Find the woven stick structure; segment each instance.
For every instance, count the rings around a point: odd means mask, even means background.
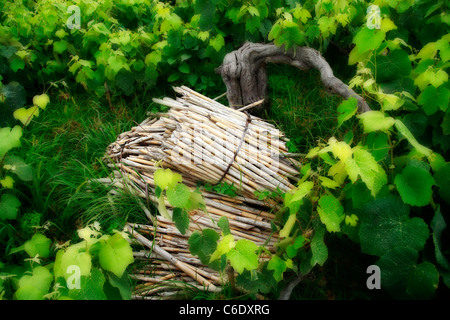
[[[113,180],[101,179],[106,183],[112,184],[120,188],[130,188],[142,199],[157,204],[153,174],[160,168],[169,168],[183,177],[183,183],[194,190],[200,182],[213,185],[224,182],[237,188],[240,195],[232,197],[201,189],[207,210],[193,210],[190,214],[190,228],[185,234],[181,234],[172,221],[161,215],[152,214],[142,200],[142,207],[149,219],[148,224],[127,224],[128,231],[144,250],[135,253],[135,258],[147,261],[146,265],[131,276],[139,282],[133,297],[137,299],[155,299],[168,298],[188,286],[218,293],[224,280],[218,272],[210,269],[189,252],[188,239],[193,232],[209,228],[221,233],[217,223],[222,216],[228,217],[231,232],[236,240],[248,239],[273,251],[279,235],[273,230],[271,223],[275,216],[273,212],[279,206],[275,200],[258,200],[254,191],[289,191],[297,179],[298,164],[287,151],[286,140],[281,132],[272,125],[247,113],[227,107],[186,87],[173,88],[180,96],[176,98],[154,99],[154,102],[170,107],[167,113],[152,115],[137,126],[122,134],[108,147],[105,159],[113,170],[114,176]],[[167,200],[165,204],[170,214],[173,209]],[[260,259],[267,259],[263,254]],[[244,110],[253,107],[248,105]]]

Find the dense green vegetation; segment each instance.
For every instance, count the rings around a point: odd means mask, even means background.
[[[271,105],[263,116],[281,128],[291,140],[290,150],[304,154],[301,180],[296,189],[283,195],[283,210],[278,213],[276,223],[282,236],[277,253],[265,264],[245,263],[235,257],[240,255],[252,262],[260,249],[252,243],[239,243],[227,236],[225,221],[222,237],[209,239],[217,247],[205,261],[223,256],[239,273],[236,283],[252,290],[246,299],[259,292],[275,300],[285,284],[299,272],[309,275],[294,289],[292,299],[434,299],[448,298],[450,281],[448,228],[450,196],[447,185],[450,180],[450,122],[448,73],[450,45],[448,4],[444,1],[336,1],[332,0],[284,1],[266,0],[234,1],[230,0],[161,2],[148,0],[96,1],[23,0],[10,2],[0,0],[0,295],[5,299],[128,299],[131,293],[126,269],[133,266],[129,247],[121,231],[126,221],[141,222],[147,219],[131,195],[125,193],[120,201],[110,202],[105,187],[91,183],[92,179],[109,175],[102,160],[106,147],[121,133],[144,119],[147,111],[166,111],[151,102],[151,98],[173,95],[170,85],[184,84],[209,96],[217,96],[226,90],[214,69],[220,65],[225,54],[237,48],[245,41],[271,42],[287,48],[298,45],[316,48],[326,57],[336,74],[364,97],[374,111],[358,115],[354,99],[345,100],[326,94],[316,71],[303,72],[284,66],[270,66]],[[81,289],[67,289],[68,277],[61,270],[75,261],[81,268]],[[381,270],[381,290],[369,290],[366,286],[368,265],[378,265]],[[380,8],[380,25],[371,29],[371,14],[367,11],[371,4]],[[190,298],[228,299],[237,291],[231,290],[215,297],[195,291]],[[80,20],[77,28],[77,7]]]

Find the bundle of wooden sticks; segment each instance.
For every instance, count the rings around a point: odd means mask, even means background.
[[[108,164],[113,170],[113,179],[101,179],[120,188],[130,188],[143,199],[157,203],[153,173],[160,168],[169,168],[183,177],[183,183],[193,189],[198,188],[199,182],[214,185],[221,183],[235,186],[240,195],[232,197],[201,189],[207,210],[195,210],[190,213],[191,222],[188,232],[182,236],[171,220],[155,214],[141,204],[149,219],[149,224],[127,224],[128,231],[146,249],[135,253],[136,258],[151,262],[133,275],[139,282],[133,298],[159,298],[168,297],[179,292],[181,282],[212,291],[218,291],[222,282],[220,275],[203,264],[189,252],[188,240],[193,231],[211,228],[220,232],[217,222],[222,215],[228,218],[231,232],[236,239],[249,239],[272,250],[278,234],[273,230],[271,223],[275,216],[273,212],[279,204],[273,200],[259,200],[255,193],[259,191],[287,191],[294,187],[299,165],[286,148],[286,140],[281,132],[272,125],[247,113],[248,106],[240,110],[232,109],[186,87],[176,87],[175,91],[180,95],[176,98],[154,99],[154,102],[170,107],[169,112],[160,114],[149,114],[149,118],[127,132],[122,133],[108,148],[106,157]],[[170,202],[166,201],[166,207],[171,210]]]

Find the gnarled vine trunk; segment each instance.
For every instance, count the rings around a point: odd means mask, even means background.
[[[263,107],[268,105],[268,76],[266,66],[267,63],[281,63],[288,64],[303,70],[316,69],[320,72],[322,82],[329,93],[337,94],[347,99],[352,96],[356,98],[358,102],[358,108],[360,112],[370,111],[370,108],[362,98],[339,79],[334,76],[332,69],[328,63],[317,50],[306,47],[297,47],[285,50],[272,44],[266,44],[246,42],[242,47],[226,55],[222,65],[216,69],[216,73],[220,74],[227,88],[227,98],[231,106],[237,109],[258,101],[264,99],[264,103],[258,107],[260,112]]]

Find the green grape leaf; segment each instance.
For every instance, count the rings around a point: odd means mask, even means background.
[[[135,61],[132,66],[133,66],[133,69],[138,72],[142,71],[145,67],[145,64],[143,60],[139,59],[140,60]]]
[[[80,281],[80,289],[73,289],[69,290],[69,298],[76,300],[106,300],[106,296],[104,292],[105,277],[103,273],[100,269],[93,268],[90,276],[81,276]]]
[[[357,111],[357,102],[356,98],[352,97],[348,98],[350,99],[345,100],[338,106],[337,111],[339,112],[338,121],[338,127],[340,127],[343,123],[344,122],[351,118]]]
[[[319,179],[320,181],[322,186],[327,188],[334,189],[340,186],[340,184],[333,180],[326,177],[320,176],[319,175]]]
[[[120,70],[124,69],[130,71],[130,69],[128,65],[127,60],[124,56],[118,55],[111,55],[108,60],[108,65],[114,73],[115,75],[118,74]]]
[[[382,102],[382,109],[383,111],[387,111],[398,110],[405,102],[405,100],[400,98],[395,93],[393,94],[382,93],[380,92],[376,95],[378,95],[378,99]]]
[[[175,207],[184,208],[187,206],[191,196],[191,190],[185,185],[181,183],[177,183],[177,184],[169,186],[166,193],[167,197],[168,200],[171,205]]]
[[[133,72],[122,69],[117,74],[115,79],[117,87],[119,88],[128,96],[132,95],[134,91],[134,87],[135,77]]]
[[[435,171],[434,177],[436,184],[439,188],[439,193],[442,198],[448,203],[450,204],[450,187],[449,189],[450,181],[450,162],[447,162]]]
[[[24,245],[24,249],[30,257],[34,257],[39,254],[39,257],[48,258],[50,254],[50,250],[51,240],[45,236],[39,233],[36,233],[30,240],[26,241]]]
[[[23,181],[31,181],[33,178],[33,172],[31,166],[25,163],[25,162],[21,157],[15,156],[6,156],[4,160],[4,168],[14,173]]]
[[[63,277],[66,281],[72,274],[69,267],[76,266],[80,268],[80,276],[89,276],[91,272],[92,263],[92,259],[90,254],[85,251],[86,245],[86,241],[81,242],[70,246],[65,250],[59,250],[56,255],[55,259],[54,270],[55,278]]]
[[[435,183],[433,178],[430,173],[426,170],[419,167],[408,166],[403,169],[402,173],[396,175],[394,182],[401,197],[404,202],[411,205],[416,206],[423,206],[427,205],[430,201],[432,193],[432,187]]]
[[[444,135],[450,135],[450,109],[447,109],[447,110],[443,118],[441,125],[442,131]]]
[[[387,134],[383,132],[371,132],[371,133],[367,135],[366,139],[365,144],[366,145],[376,161],[380,161],[384,159],[388,155],[390,148],[390,146]]]
[[[190,220],[189,219],[189,215],[187,211],[181,208],[175,207],[177,208],[174,208],[172,216],[172,220],[175,224],[175,225],[180,232],[180,233],[184,235],[188,229]]]
[[[426,70],[418,75],[414,80],[414,82],[419,88],[422,91],[430,84],[437,88],[438,87],[448,81],[448,74],[444,71],[440,69],[436,70],[438,71],[434,71],[431,69],[426,69]]]
[[[346,160],[345,165],[348,174],[353,183],[355,183],[359,175],[362,181],[366,184],[367,188],[371,191],[372,196],[376,196],[380,190],[387,182],[387,177],[386,173],[383,168],[379,165],[370,152],[361,147],[357,146],[353,148],[353,158]]]
[[[314,186],[314,183],[310,181],[306,181],[302,183],[298,187],[284,194],[284,206],[289,208],[291,214],[295,214],[298,210],[302,202],[304,197],[311,191]],[[295,222],[295,218],[289,218],[284,227],[282,231],[280,236],[282,237],[286,234],[288,235]]]
[[[348,62],[349,65],[353,65],[359,62],[362,62],[366,60],[371,56],[371,52],[369,51],[368,51],[361,53],[358,50],[359,48],[355,46],[350,52]]]
[[[94,244],[98,242],[99,236],[101,236],[101,234],[99,231],[100,227],[97,222],[91,225],[88,225],[83,228],[78,229],[77,231],[78,237],[86,241],[86,248],[89,248]],[[105,236],[106,237],[110,238],[108,237],[110,236]]]
[[[345,224],[350,226],[355,227],[357,225],[359,218],[354,214],[349,215],[345,216]]]
[[[360,180],[357,181],[351,185],[351,187],[349,195],[352,201],[353,207],[354,209],[359,208],[369,201],[373,199],[373,197],[365,184],[365,183]]]
[[[0,205],[0,220],[7,220],[5,219],[13,220],[17,218],[18,209],[21,205],[21,203],[14,195],[8,194],[3,194],[1,198]]]
[[[335,34],[336,33],[337,25],[335,17],[331,16],[321,16],[317,22],[323,37],[329,37],[331,32],[331,34]]]
[[[427,261],[417,264],[418,254],[416,250],[404,247],[397,247],[384,254],[378,261],[376,265],[380,267],[381,273],[381,287],[386,289],[392,294],[394,298],[401,299],[431,299],[437,289],[439,281],[439,275],[435,266]]]
[[[162,189],[158,186],[156,186],[155,189],[155,194],[157,198],[160,198],[162,194]]]
[[[302,200],[313,188],[314,187],[314,183],[311,181],[306,181],[302,183],[294,190],[293,191],[293,195],[290,201],[293,202]]]
[[[12,113],[17,109],[23,107],[26,103],[26,99],[27,95],[25,90],[22,85],[15,81],[11,81],[11,82],[5,85],[0,85],[0,96],[3,97],[4,101],[0,100],[0,126],[6,125],[12,121],[13,121]],[[1,128],[0,131],[0,158],[2,155],[2,144],[5,140],[1,135]],[[0,80],[3,79],[0,75]]]
[[[409,218],[409,207],[398,196],[389,195],[389,196],[369,201],[355,212],[361,222],[359,233],[362,252],[373,255],[381,256],[388,251],[398,246],[406,247],[418,250],[422,250],[429,236],[428,226],[423,219],[417,217]]]
[[[197,83],[199,76],[196,74],[195,74],[192,73],[187,76],[187,79],[189,83],[192,87],[195,87],[196,82]]]
[[[427,158],[431,168],[435,173],[446,164],[444,157],[438,153],[434,152]]]
[[[446,61],[450,60],[450,45],[447,36],[447,39],[444,39],[444,36],[443,38],[437,41],[436,42],[436,49],[438,49],[442,60],[443,61],[448,62]]]
[[[268,36],[268,40],[273,41],[273,40],[278,38],[281,33],[282,29],[281,24],[278,22],[281,20],[278,20],[272,27],[270,31],[269,32]]]
[[[251,270],[258,268],[258,256],[255,251],[259,248],[255,243],[249,240],[245,239],[241,239],[236,242],[236,246],[227,253],[227,257],[229,260],[230,264],[239,274],[243,272],[244,269]]]
[[[388,94],[393,94],[397,93],[406,92],[411,94],[414,95],[415,88],[414,81],[411,77],[407,76],[409,77],[403,77],[397,78],[393,80],[380,83],[379,82],[380,89],[384,92]]]
[[[223,216],[219,219],[218,223],[218,227],[221,228],[223,234],[226,235],[230,234],[231,233],[230,230],[229,221],[227,217]]]
[[[331,166],[333,166],[337,165],[336,161],[327,153],[331,151],[336,159],[340,159],[345,158],[345,159],[352,155],[352,151],[350,146],[346,143],[342,141],[338,143],[336,143],[335,137],[331,137],[329,141],[334,140],[333,142],[329,142],[329,145],[318,152],[320,158],[327,164]]]
[[[260,16],[260,14],[257,8],[253,6],[249,6],[247,9],[250,14],[250,15],[255,16]]]
[[[170,65],[175,65],[178,59],[177,60],[177,56],[178,54],[177,49],[181,48],[181,39],[178,33],[176,32],[170,31],[172,32],[169,32],[167,37],[168,43],[168,45],[163,48],[163,53],[166,58],[166,62]]]
[[[18,49],[14,46],[8,45],[10,46],[2,46],[2,48],[0,48],[0,56],[2,56],[6,58],[6,59],[10,59],[17,51],[18,53]]]
[[[410,131],[404,124],[401,120],[397,119],[395,121],[395,126],[400,134],[404,136],[413,147],[420,153],[428,157],[432,155],[432,150],[429,149],[422,145],[418,142]]]
[[[435,113],[439,110],[445,111],[447,110],[450,97],[450,91],[446,88],[442,86],[438,88],[433,87],[435,86],[429,85],[431,86],[426,87],[424,91],[419,95],[418,100],[418,104],[423,106],[423,110],[427,116],[433,115]]]
[[[274,288],[276,288],[277,284],[275,280],[273,275],[273,271],[267,269],[266,267],[261,270],[254,270],[250,271],[244,270],[243,274],[238,274],[236,278],[236,282],[238,286],[244,288],[250,292],[255,292],[268,293]]]
[[[205,201],[200,191],[194,190],[196,191],[194,191],[190,193],[190,197],[185,207],[186,211],[190,212],[188,211],[199,209],[199,208],[205,211],[206,211],[206,206]]]
[[[225,41],[222,35],[218,34],[217,36],[211,39],[210,38],[209,45],[212,46],[218,53],[225,45]]]
[[[197,0],[195,3],[195,8],[194,6],[195,12],[196,14],[200,14],[199,27],[202,30],[207,30],[211,28],[213,26],[215,13],[216,9],[216,5],[217,1],[203,0]]]
[[[293,14],[295,18],[301,20],[303,24],[304,23],[305,23],[312,17],[310,13],[307,9],[301,8],[301,6],[297,6],[294,10],[294,12]]]
[[[38,106],[34,106],[27,109],[25,108],[20,108],[14,111],[13,113],[13,117],[17,120],[21,121],[24,126],[26,126],[30,123],[33,118],[39,116],[39,108]]]
[[[53,276],[47,268],[40,266],[33,268],[32,275],[25,275],[21,277],[18,283],[18,289],[14,295],[17,300],[44,300],[44,295],[48,294],[52,281],[53,283]]]
[[[290,26],[283,28],[281,35],[277,38],[275,39],[274,43],[278,46],[283,46],[287,49],[286,50],[296,45],[302,45],[304,42],[304,34],[298,26]]]
[[[387,55],[378,55],[373,58],[374,63],[369,65],[373,66],[372,71],[376,76],[376,82],[380,83],[394,80],[398,78],[405,77],[409,76],[411,69],[411,62],[407,52],[401,49],[397,49],[392,51]]]
[[[63,40],[58,40],[60,41],[55,41],[53,44],[53,48],[56,53],[60,54],[67,50],[68,49],[67,44],[67,42]]]
[[[175,173],[171,171],[173,170],[169,169],[159,169],[155,171],[154,176],[154,182],[156,186],[160,187],[161,190],[163,190],[170,186],[172,186],[182,181],[182,177],[179,173]]]
[[[326,228],[320,227],[319,228],[315,228],[315,232],[313,237],[311,241],[311,248],[312,256],[310,261],[310,265],[313,267],[317,264],[321,266],[323,266],[323,265],[328,258],[328,249],[324,241],[325,229]]]
[[[436,45],[436,43],[434,42],[430,42],[421,48],[417,55],[415,57],[416,60],[421,60],[434,59],[435,56],[437,52]]]
[[[144,61],[146,65],[152,64],[152,65],[156,66],[162,60],[162,56],[161,51],[152,51],[151,53],[147,54]]]
[[[314,40],[319,38],[321,34],[321,33],[320,29],[318,25],[314,23],[310,24],[312,25],[309,25],[305,33],[305,34],[308,39],[308,41],[312,42]]]
[[[304,236],[297,236],[294,241],[294,243],[287,246],[286,248],[286,252],[289,258],[293,258],[296,255],[299,248],[303,247],[307,240]]]
[[[337,164],[332,165],[328,171],[328,175],[332,177],[334,181],[341,185],[344,182],[348,175],[346,167],[346,164],[341,160],[336,163]],[[347,161],[351,159],[347,159]]]
[[[218,243],[216,248],[214,252],[212,254],[209,262],[211,262],[220,258],[223,254],[227,254],[230,250],[234,248],[236,244],[235,245],[234,236],[231,234],[227,235],[225,235],[222,240]]]
[[[20,147],[21,145],[20,139],[22,135],[22,129],[20,126],[17,125],[11,129],[10,127],[0,128],[0,158],[4,158],[2,157],[10,150],[16,147]]]
[[[380,259],[375,264],[380,268],[381,274],[381,287],[391,293],[396,298],[405,298],[408,276],[414,267],[418,258],[418,254],[416,250],[410,248],[400,247],[396,247],[389,251],[384,253]]]
[[[329,1],[331,2],[323,1],[321,5],[323,9],[324,9],[327,14],[331,13],[332,9],[333,11],[334,6],[333,2]]]
[[[357,116],[361,121],[363,125],[365,133],[369,133],[375,131],[386,131],[390,129],[394,125],[395,121],[392,117],[387,117],[380,111],[369,111]]]
[[[446,71],[440,69],[435,72],[434,73],[430,72],[430,76],[429,80],[430,84],[436,87],[438,87],[447,82],[448,80],[448,75]]]
[[[368,51],[377,49],[381,44],[385,38],[386,34],[380,30],[375,29],[369,29],[368,27],[364,27],[354,36],[353,43],[355,43],[357,49],[360,54],[364,53]]]
[[[123,274],[128,266],[130,264],[134,261],[132,249],[128,242],[120,233],[116,233],[107,240],[102,246],[98,254],[101,267],[106,270],[111,272],[120,278]]]
[[[426,129],[428,125],[428,118],[426,115],[419,113],[408,113],[408,114],[404,116],[402,120],[406,127],[410,130],[411,130],[411,134],[414,136],[422,136],[425,132]]]
[[[338,141],[333,137],[331,137],[328,142],[329,146],[323,149],[319,153],[323,154],[323,152],[327,152],[330,151],[332,152],[334,157],[341,160],[345,162],[346,160],[352,156],[352,149],[346,142],[342,141]],[[330,165],[335,165],[335,162],[324,159],[326,162],[327,160]]]
[[[274,255],[270,260],[267,266],[267,270],[272,270],[274,271],[273,275],[276,281],[278,282],[282,280],[283,278],[283,273],[287,270],[287,266],[286,262],[276,255]]]
[[[67,34],[64,29],[59,29],[59,30],[55,32],[55,35],[59,38],[61,39],[65,37]]]
[[[245,27],[248,32],[253,33],[254,33],[260,29],[261,24],[261,20],[259,16],[252,16],[248,18],[247,18],[245,22]],[[257,8],[251,7],[255,9]]]
[[[188,64],[185,62],[183,62],[178,68],[178,70],[182,73],[188,74],[190,73],[190,69]]]
[[[216,250],[217,246],[217,242],[220,237],[219,233],[212,229],[203,229],[201,233],[198,231],[194,231],[192,235],[190,236],[188,241],[190,253],[194,255],[199,257],[199,258],[203,264],[208,264],[211,258],[212,253]]]
[[[343,221],[345,217],[343,208],[339,200],[334,197],[335,196],[329,195],[324,195],[319,199],[318,204],[318,208],[317,208],[321,222],[326,226],[328,232],[338,232],[341,230],[340,227],[341,222]]]
[[[10,62],[10,67],[12,71],[17,72],[19,70],[23,70],[25,67],[25,63],[21,58],[17,57],[14,57]]]
[[[426,261],[420,264],[415,265],[408,275],[406,291],[413,299],[417,299],[426,300],[432,298],[438,286],[439,282],[439,274],[434,265]]]
[[[450,270],[450,263],[444,254],[442,240],[442,235],[444,231],[447,227],[445,220],[440,210],[440,207],[438,207],[432,220],[430,225],[433,232],[432,236],[435,249],[435,254],[437,263],[447,270]]]
[[[5,176],[5,178],[1,180],[0,179],[0,183],[4,188],[11,189],[12,189],[14,185],[14,181],[15,182],[13,178],[9,176]]]
[[[129,276],[125,271],[121,278],[118,277],[111,273],[108,274],[108,280],[110,281],[105,283],[104,290],[108,300],[131,300],[132,296],[132,290],[130,285]],[[110,296],[107,292],[107,285],[108,283],[114,294],[113,298],[110,298]]]

